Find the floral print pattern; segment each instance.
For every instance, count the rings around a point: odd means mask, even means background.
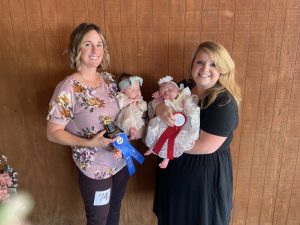
[[[60,116],[55,118],[62,120],[65,119],[69,119],[73,117],[72,110],[71,98],[71,94],[64,91],[63,91],[55,98],[55,102],[50,102],[49,107],[49,111],[47,119],[50,119],[52,115],[55,111],[56,110],[56,106],[58,107],[59,113]]]
[[[108,87],[109,93],[109,94],[111,101],[116,102],[116,97],[118,93],[118,89],[117,85],[114,81],[112,75],[106,72],[104,73],[103,74],[104,80]]]
[[[79,81],[73,80],[72,85],[74,91],[76,96],[76,99],[79,103],[82,106],[86,109],[89,109],[91,113],[92,112],[94,111],[94,108],[100,107],[104,107],[105,103],[104,100],[99,99],[99,98],[94,96],[95,92],[93,89],[83,85],[78,82]]]
[[[96,149],[95,148],[83,147],[79,147],[75,146],[72,150],[73,154],[73,157],[75,161],[77,161],[78,166],[79,164],[80,169],[84,170],[88,167],[94,162],[95,158],[94,159],[94,154],[96,151]]]
[[[93,88],[79,82],[71,76],[67,77],[64,81],[57,85],[49,105],[49,109],[47,119],[54,123],[64,126],[66,131],[80,137],[89,139],[104,129],[103,125],[98,117],[103,116],[109,116],[114,119],[119,111],[118,105],[116,101],[117,90],[117,86],[111,74],[104,72],[99,74],[104,81],[99,87]],[[115,160],[111,151],[111,147],[102,148],[79,146],[71,146],[72,150],[73,159],[77,166],[84,174],[93,179],[105,179],[113,175],[123,168],[126,165],[124,160]]]
[[[97,170],[94,175],[95,177],[95,179],[104,179],[111,176],[117,172],[117,171],[116,172],[114,168],[113,168],[109,170],[102,170],[104,171]]]

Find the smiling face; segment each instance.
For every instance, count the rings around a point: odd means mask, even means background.
[[[160,85],[159,92],[163,100],[164,98],[164,100],[171,99],[175,99],[178,95],[179,91],[178,87],[177,87],[173,84],[169,82],[165,82]]]
[[[141,98],[141,94],[140,85],[138,81],[136,81],[131,85],[129,85],[122,91],[128,98],[133,99],[137,99]]]
[[[103,43],[101,38],[99,34],[96,30],[91,30],[84,36],[80,49],[80,68],[85,67],[92,68],[90,67],[96,68],[99,66],[102,61],[104,53]]]
[[[196,84],[198,88],[208,89],[214,86],[217,82],[220,76],[220,72],[217,69],[215,63],[212,59],[208,53],[206,53],[202,48],[196,55],[192,65],[191,73],[192,77]]]

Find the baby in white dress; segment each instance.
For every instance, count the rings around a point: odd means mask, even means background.
[[[143,100],[140,87],[141,87],[143,83],[143,79],[141,77],[128,74],[123,74],[119,80],[118,86],[120,91],[117,95],[117,100],[120,110],[120,111],[116,118],[115,123],[126,135],[130,136],[130,139],[138,139],[142,137],[144,133],[145,127],[145,123],[143,119],[143,113],[147,111],[147,103]]]
[[[149,115],[150,118],[154,116],[154,109],[150,109],[154,107],[159,102],[163,102],[173,110],[174,114],[179,112],[183,114],[178,116],[179,122],[183,120],[185,122],[183,126],[178,125],[177,130],[180,126],[181,129],[175,138],[173,149],[168,154],[168,142],[170,139],[166,140],[159,151],[160,152],[154,152],[155,146],[159,142],[160,138],[164,133],[168,129],[172,129],[158,117],[152,118],[149,122],[145,139],[145,143],[149,149],[143,154],[147,155],[155,153],[164,160],[159,164],[160,168],[166,168],[170,160],[174,157],[179,157],[183,152],[191,149],[196,141],[199,137],[200,119],[200,108],[198,105],[198,98],[196,95],[192,95],[189,88],[180,89],[171,76],[165,76],[159,80],[159,91],[153,94],[154,100],[149,103]]]

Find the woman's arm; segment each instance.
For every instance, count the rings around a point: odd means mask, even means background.
[[[185,153],[190,154],[210,154],[214,152],[223,144],[226,139],[226,137],[219,136],[210,134],[202,130],[200,132],[199,138],[195,143],[195,144],[191,150],[185,152]]]
[[[91,139],[87,139],[76,136],[64,130],[64,126],[56,124],[48,120],[47,124],[47,128],[46,133],[47,131],[47,137],[49,141],[63,145],[74,146],[95,147],[100,147],[102,148],[115,141],[115,139],[110,139],[103,137],[105,130],[100,132],[92,138]]]

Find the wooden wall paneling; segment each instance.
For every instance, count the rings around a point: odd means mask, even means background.
[[[52,14],[52,17],[56,17],[58,21],[58,34],[60,39],[59,40],[60,45],[63,50],[67,49],[69,42],[69,37],[73,29],[80,24],[75,24],[74,21],[73,15],[72,0],[61,1],[59,0],[55,0],[56,10],[56,16]],[[65,54],[61,54],[60,57],[62,68],[63,73],[59,74],[58,81],[63,80],[66,75],[66,72],[71,70],[68,64],[68,59]]]
[[[284,141],[284,151],[282,155],[282,159],[281,163],[279,179],[277,190],[276,200],[274,208],[273,225],[281,224],[286,224],[288,213],[291,197],[291,193],[294,180],[294,176],[296,167],[296,162],[298,153],[299,143],[299,137],[286,137]]]
[[[247,66],[247,57],[249,50],[249,40],[250,34],[249,30],[250,26],[251,18],[252,1],[235,1],[234,22],[232,54],[235,61],[236,67],[236,77],[237,81],[241,87],[242,101],[240,109],[240,116],[238,129],[236,130],[234,138],[233,145],[231,152],[233,160],[233,194],[234,206],[231,219],[233,225],[238,220],[236,215],[240,207],[236,200],[237,198],[237,187],[238,183],[237,180],[239,172],[239,153],[242,147],[247,146],[243,145],[241,148],[242,129],[244,117],[243,115],[244,109],[245,93]]]
[[[300,220],[299,208],[300,200],[300,192],[299,194],[300,186],[300,142],[298,138],[298,151],[296,159],[296,165],[294,171],[294,177],[293,184],[291,192],[289,208],[288,209],[288,213],[287,217],[286,224],[293,225],[298,225]],[[298,54],[299,52],[299,44],[298,46]]]
[[[278,194],[280,195],[278,188],[277,188],[280,182],[280,175],[282,167],[282,156],[286,150],[285,145],[286,126],[288,117],[289,109],[289,104],[294,73],[293,68],[295,64],[296,52],[295,48],[288,43],[288,39],[291,39],[285,28],[282,45],[280,60],[280,65],[278,75],[278,84],[276,92],[275,101],[275,113],[272,119],[272,131],[280,135],[276,141],[280,143],[271,148],[269,152],[270,152],[267,166],[267,176],[267,180],[264,191],[263,200],[263,204],[260,221],[263,222],[274,223],[274,210],[276,206],[277,198]],[[285,26],[288,22],[286,19]]]
[[[103,0],[87,0],[88,16],[88,20],[89,22],[97,24],[102,29],[103,29],[103,33],[105,34],[105,30],[103,28],[104,28],[105,23],[104,10],[104,5]]]
[[[72,9],[72,13],[74,24],[75,27],[81,23],[85,22],[89,22],[89,14],[88,16],[89,11],[88,4],[88,0],[72,0],[71,3],[72,3],[71,7]]]
[[[202,13],[202,1],[195,0],[191,0],[189,1],[185,1],[185,17],[184,50],[184,72],[185,76],[188,76],[189,74],[190,67],[192,62],[191,62],[194,52],[198,45],[202,42],[201,37],[201,32],[202,16],[201,11]]]
[[[13,39],[14,45],[14,63],[6,65],[9,67],[13,66],[12,70],[17,69],[11,75],[12,82],[10,88],[11,90],[15,90],[19,94],[18,103],[15,107],[20,113],[20,117],[21,119],[19,127],[17,123],[15,126],[11,124],[10,127],[18,127],[18,132],[14,138],[13,142],[9,144],[13,152],[19,155],[19,157],[24,157],[27,155],[25,151],[18,150],[21,149],[18,142],[14,141],[22,138],[25,142],[25,147],[34,136],[33,132],[25,131],[31,127],[32,118],[34,114],[31,109],[34,105],[35,101],[35,97],[31,94],[34,92],[33,88],[28,88],[28,84],[29,85],[33,84],[33,78],[31,74],[31,63],[30,59],[31,55],[29,33],[26,15],[25,10],[25,6],[23,1],[10,1],[9,9],[11,15],[10,17],[15,39]],[[18,124],[18,118],[14,118],[14,119]],[[16,87],[16,81],[18,85]]]
[[[136,0],[127,1],[125,0],[121,0],[121,22],[122,32],[121,36],[122,42],[122,64],[123,72],[134,74],[137,74],[137,43],[138,45],[137,38],[137,4]]]
[[[217,40],[220,43],[231,53],[233,43],[234,27],[234,18],[235,6],[235,2],[228,0],[221,0],[219,3],[218,19],[217,30],[218,35]]]
[[[281,224],[285,223],[288,215],[288,209],[290,202],[291,191],[293,183],[293,176],[289,176],[290,172],[296,169],[296,158],[298,153],[299,143],[299,136],[293,137],[294,135],[290,136],[288,132],[289,130],[289,122],[290,110],[293,106],[292,107],[293,100],[292,102],[294,80],[295,74],[295,65],[297,61],[297,50],[294,43],[299,43],[299,37],[300,29],[299,25],[300,15],[300,10],[288,9],[287,12],[286,23],[288,25],[284,31],[284,39],[286,42],[286,49],[284,57],[284,60],[282,60],[283,65],[285,65],[285,69],[279,75],[279,80],[284,80],[284,84],[286,84],[286,88],[290,91],[288,96],[285,97],[290,100],[290,103],[284,106],[284,107],[288,108],[286,125],[285,126],[286,131],[285,136],[286,135],[281,164],[280,176],[277,193],[275,205],[273,223],[276,224]],[[294,128],[299,131],[300,123],[294,122]]]
[[[146,101],[149,101],[153,92],[157,90],[157,86],[155,86],[156,82],[156,78],[153,75],[153,1],[137,1],[137,12],[136,10],[137,16],[137,73],[143,77],[144,83],[142,89],[142,93]]]
[[[247,224],[259,224],[259,218],[260,214],[263,191],[265,180],[265,173],[269,147],[271,127],[272,117],[273,115],[274,101],[277,82],[277,76],[273,76],[277,74],[279,61],[280,51],[272,40],[272,44],[268,44],[273,37],[270,37],[270,34],[267,34],[266,40],[264,44],[265,48],[263,63],[263,70],[261,75],[262,81],[259,100],[258,114],[257,119],[257,128],[256,135],[254,152],[251,175],[251,185],[247,216]],[[281,41],[281,37],[276,39]]]
[[[114,0],[110,1],[104,1],[105,24],[105,28],[106,38],[108,43],[110,56],[111,56],[110,68],[109,70],[115,75],[122,73],[123,71],[122,64],[123,66],[122,59],[122,53],[121,32],[122,32],[121,27],[121,21],[120,14],[121,10],[120,5],[120,1],[118,0]]]
[[[170,20],[169,25],[169,51],[168,53],[169,57],[168,66],[169,74],[174,77],[175,82],[181,81],[184,77],[184,48],[185,26],[185,2],[182,0],[169,0],[169,16]]]
[[[201,28],[201,42],[210,40],[213,41],[217,41],[218,23],[218,19],[219,19],[218,15],[219,9],[219,1],[215,0],[211,1],[204,0],[202,6],[202,10],[201,15],[202,13],[202,18],[201,23],[202,21]]]
[[[157,83],[158,79],[165,75],[169,74],[169,31],[170,33],[169,26],[170,21],[169,14],[169,2],[167,1],[153,0],[153,77],[156,77],[155,83]]]
[[[235,20],[235,3],[234,1],[226,0],[220,0],[219,5],[218,18],[218,22],[217,27],[218,37],[217,41],[223,45],[231,54],[232,55],[233,38],[234,34]]]
[[[0,96],[1,106],[0,117],[3,119],[0,124],[0,129],[2,130],[0,152],[7,154],[8,158],[10,162],[14,162],[14,160],[18,158],[18,152],[15,147],[16,141],[15,131],[15,127],[19,125],[18,117],[22,116],[22,113],[18,107],[19,103],[19,99],[12,96],[20,94],[20,90],[16,84],[19,81],[15,75],[15,69],[17,63],[15,59],[16,55],[15,44],[13,29],[10,14],[10,6],[8,1],[2,1],[0,9],[0,35],[1,39],[0,48],[1,48],[0,55],[0,60],[2,64],[0,68],[0,80],[1,84]],[[24,139],[22,135],[18,135],[19,141],[18,145],[24,144]]]
[[[46,46],[45,41],[40,6],[40,2],[31,2],[25,1],[24,7],[28,29],[28,31],[30,54],[26,55],[26,59],[23,60],[30,65],[29,69],[29,73],[24,81],[24,88],[28,90],[28,96],[24,96],[29,100],[29,105],[25,106],[27,116],[25,117],[27,122],[27,127],[30,127],[29,134],[32,141],[32,145],[37,145],[46,141],[45,134],[38,131],[44,128],[45,114],[40,112],[45,112],[48,104],[43,102],[48,100],[44,98],[43,90],[44,91],[45,82],[48,78],[47,61],[46,51],[45,46]],[[37,146],[31,149],[31,157],[37,157],[37,159],[40,159],[42,155],[40,150]]]
[[[257,123],[255,122],[258,117],[258,105],[262,79],[261,81],[262,65],[260,62],[264,60],[264,55],[263,46],[265,38],[265,32],[258,37],[259,45],[255,47],[254,43],[257,43],[253,39],[257,37],[257,33],[253,28],[253,24],[257,23],[257,18],[253,15],[257,14],[251,9],[251,20],[248,32],[249,32],[249,43],[247,57],[247,70],[244,89],[243,108],[243,122],[241,126],[241,139],[247,139],[246,145],[244,145],[244,141],[241,141],[238,156],[238,162],[236,174],[235,206],[236,208],[233,214],[233,224],[237,224],[249,222],[250,224],[254,224],[250,214],[250,219],[247,221],[249,202],[253,196],[254,188],[251,181],[254,179],[253,183],[257,182],[256,178],[251,176],[251,173],[247,172],[252,170],[252,163],[254,163],[255,158],[255,147]],[[239,9],[237,5],[235,9]],[[250,209],[253,207],[251,204]]]
[[[56,10],[57,15],[56,16],[58,20],[58,22],[59,34],[63,37],[70,35],[72,31],[75,27],[77,24],[74,23],[73,13],[72,0],[68,0],[64,1],[55,0]],[[55,17],[55,15],[52,15],[52,17]],[[51,14],[50,17],[51,19]]]
[[[3,0],[2,2],[1,0],[0,16],[1,21],[3,19],[11,20],[10,19],[10,15],[9,4],[9,0]],[[2,30],[5,29],[6,26],[10,24],[8,23],[7,25],[3,24],[1,24],[1,30],[0,30],[2,34]]]
[[[288,212],[286,222],[286,224],[295,225],[299,224],[300,218],[299,210],[300,200],[300,191],[299,193],[300,187],[300,143],[299,126],[296,125],[299,125],[300,115],[299,92],[300,93],[300,55],[300,36],[298,35],[297,53],[296,57],[294,73],[293,80],[292,93],[290,106],[289,117],[290,127],[287,127],[287,137],[298,137],[298,146],[295,146],[297,149],[296,163],[294,171],[294,175],[293,182],[291,190],[290,200],[288,208]],[[295,8],[300,8],[299,1],[297,6],[295,3]],[[296,126],[292,126],[295,122]],[[287,6],[290,6],[290,1]]]
[[[236,197],[237,177],[238,173],[239,155],[241,140],[241,129],[243,122],[243,103],[245,94],[244,93],[246,82],[246,74],[247,64],[244,62],[247,62],[247,57],[249,45],[249,31],[241,31],[240,33],[236,26],[237,21],[235,21],[239,18],[235,16],[234,20],[234,28],[232,52],[232,56],[235,61],[236,67],[236,78],[239,85],[240,85],[242,98],[239,115],[239,124],[237,130],[235,131],[234,138],[232,145],[231,151],[233,162],[233,196],[234,208],[233,206],[231,221],[234,221],[235,216],[236,212],[235,201]]]
[[[250,173],[253,161],[254,148],[255,144],[256,124],[260,86],[258,85],[261,81],[260,78],[252,77],[246,79],[246,83],[244,99],[243,108],[243,121],[241,127],[241,139],[239,147],[238,158],[238,162],[236,174],[235,199],[233,218],[233,224],[238,224],[245,223],[247,212],[248,203],[249,199],[251,179],[251,173]]]
[[[59,23],[55,1],[49,0],[40,1],[40,6],[44,33],[45,43],[45,49],[47,57],[47,73],[48,77],[47,81],[49,85],[44,96],[46,99],[48,96],[48,100],[46,102],[50,101],[51,96],[54,88],[65,74],[62,73],[63,66],[62,62],[61,57],[63,57],[63,50],[67,46],[62,46],[61,42],[61,38],[59,32]]]
[[[264,72],[263,69],[264,61],[268,60],[265,56],[267,53],[264,47],[267,40],[266,33],[268,15],[265,11],[269,9],[268,3],[264,5],[264,11],[255,7],[260,4],[255,1],[253,4],[254,5],[251,23],[251,29],[249,47],[249,57],[247,62],[249,66],[247,69],[247,77],[252,77],[258,78],[258,82],[254,85],[258,87],[257,96],[253,96],[258,104],[253,103],[252,105],[256,107],[253,112],[256,123],[255,141],[254,142],[252,160],[250,169],[251,173],[250,175],[249,192],[246,216],[246,224],[257,224],[259,220],[259,212],[262,193],[261,188],[264,182],[264,174],[259,172],[263,171],[267,155],[266,151],[262,151],[269,148],[265,144],[266,139],[263,139],[270,136],[264,132],[267,130],[260,131],[265,128],[265,124],[271,122],[270,118],[263,117],[265,113],[269,113],[273,111],[259,103],[261,98],[263,98],[261,93],[264,88],[263,83]],[[263,118],[267,120],[261,123],[258,122]],[[261,134],[267,135],[265,137]]]

